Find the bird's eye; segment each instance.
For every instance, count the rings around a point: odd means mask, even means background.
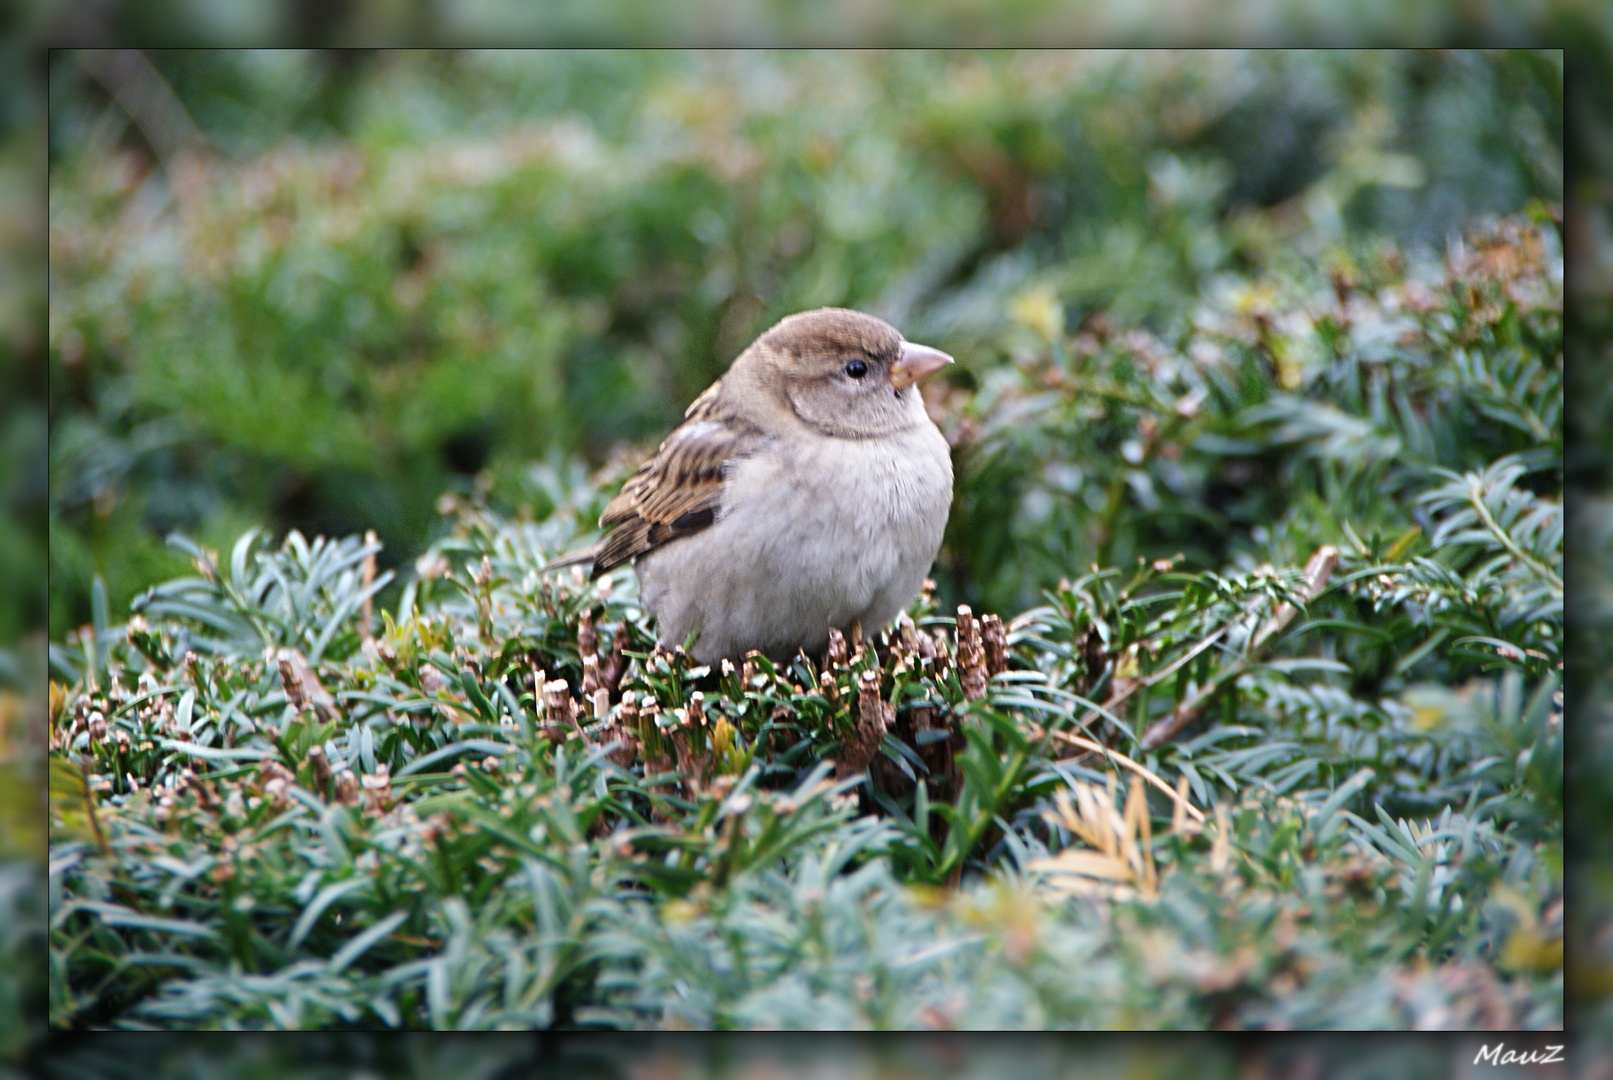
[[[867,374],[868,368],[867,364],[863,361],[859,360],[855,360],[848,363],[844,370],[847,375],[853,379],[861,379]]]

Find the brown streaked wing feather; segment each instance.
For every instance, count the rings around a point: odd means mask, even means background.
[[[591,573],[595,577],[666,542],[710,526],[719,510],[726,463],[753,452],[764,438],[760,431],[725,408],[719,393],[720,379],[689,406],[684,420],[661,445],[656,454],[635,473],[606,508],[600,520],[601,527],[616,527],[602,542]]]

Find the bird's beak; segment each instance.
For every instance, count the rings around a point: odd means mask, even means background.
[[[899,358],[890,368],[889,381],[896,390],[903,390],[954,362],[952,357],[934,348],[908,342],[903,342]]]

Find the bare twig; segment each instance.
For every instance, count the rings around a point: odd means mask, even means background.
[[[1316,551],[1305,566],[1305,583],[1300,594],[1302,604],[1307,604],[1319,594],[1329,579],[1339,557],[1337,549],[1331,545],[1325,545]],[[1263,648],[1267,644],[1290,623],[1298,610],[1292,603],[1284,602],[1278,605],[1271,618],[1253,639],[1250,648],[1251,653]]]
[[[1298,609],[1292,603],[1282,602],[1264,626],[1253,636],[1246,654],[1187,697],[1168,715],[1156,723],[1144,734],[1141,744],[1144,750],[1157,748],[1175,736],[1193,720],[1203,706],[1226,682],[1242,674],[1258,661],[1260,654],[1292,620]],[[1338,560],[1338,550],[1331,545],[1324,545],[1311,557],[1305,568],[1305,582],[1299,592],[1300,603],[1308,603],[1324,588]]]

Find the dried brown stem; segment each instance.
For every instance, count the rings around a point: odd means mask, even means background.
[[[360,634],[363,641],[367,643],[373,640],[373,597],[370,591],[374,583],[377,569],[376,552],[372,550],[366,553],[362,565],[362,586],[364,593],[361,608]],[[364,536],[365,546],[377,545],[378,541],[377,534],[372,530],[367,530]]]
[[[1100,754],[1115,763],[1133,772],[1150,784],[1166,794],[1185,813],[1201,824],[1205,819],[1203,813],[1197,809],[1180,793],[1172,788],[1153,772],[1127,756],[1086,738],[1063,731],[1053,731],[1054,737],[1089,752]]]

